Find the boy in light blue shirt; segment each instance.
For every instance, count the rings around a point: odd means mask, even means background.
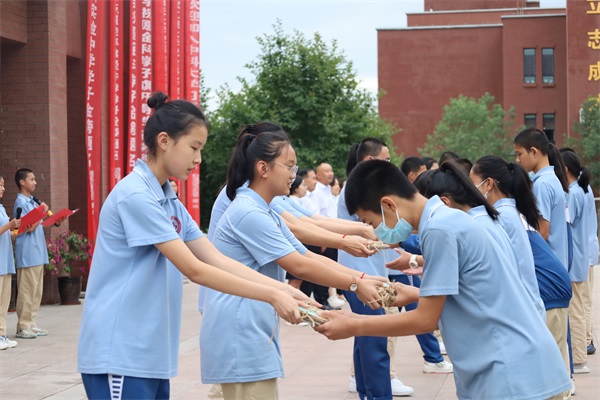
[[[539,232],[545,239],[567,269],[569,265],[568,258],[568,240],[566,206],[566,196],[561,183],[549,161],[550,144],[545,134],[535,128],[529,128],[519,133],[514,140],[514,149],[516,156],[516,161],[528,172],[534,172],[532,189],[541,215]]]
[[[16,338],[33,339],[39,336],[44,336],[48,334],[47,330],[37,327],[35,318],[40,308],[43,284],[43,265],[48,263],[48,256],[44,231],[40,220],[16,238],[15,245],[18,291],[16,308],[18,318]],[[19,190],[14,206],[13,215],[17,215],[20,208],[22,218],[38,206],[32,195],[36,188],[37,183],[34,174],[30,169],[22,168],[15,173],[15,182]],[[47,208],[46,204],[39,206]]]
[[[419,299],[419,305],[416,310],[397,315],[355,318],[332,312],[321,312],[330,322],[314,328],[331,339],[339,339],[354,335],[360,336],[391,335],[403,336],[432,331],[439,325],[448,354],[453,362],[457,396],[462,399],[562,399],[563,393],[571,389],[570,378],[565,370],[559,350],[553,338],[527,296],[523,296],[522,283],[513,269],[497,267],[511,263],[504,251],[486,232],[480,225],[464,212],[446,207],[438,196],[427,199],[418,193],[398,168],[386,162],[372,160],[359,164],[351,174],[346,185],[346,202],[349,212],[355,212],[363,221],[376,227],[376,234],[390,244],[406,240],[414,229],[418,231],[425,264],[420,295],[402,286],[395,286],[398,293],[396,305]]]

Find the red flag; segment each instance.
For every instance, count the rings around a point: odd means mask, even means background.
[[[88,26],[86,46],[87,69],[86,76],[86,123],[85,128],[88,177],[88,238],[93,242],[96,236],[98,226],[100,202],[101,166],[102,105],[102,93],[104,34],[105,0],[88,0]]]
[[[185,13],[184,17],[185,35],[185,95],[186,99],[199,106],[200,104],[200,0],[189,0],[185,2]],[[200,169],[198,165],[190,174],[186,183],[186,188],[187,208],[194,220],[199,224],[200,222]]]

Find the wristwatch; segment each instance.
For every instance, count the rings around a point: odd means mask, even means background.
[[[416,269],[419,267],[416,257],[417,259],[417,255],[416,254],[412,254],[414,255],[411,255],[408,263],[410,268],[412,269]]]
[[[352,277],[352,282],[349,286],[349,290],[352,292],[356,292],[357,288],[358,290],[357,280],[355,276]]]

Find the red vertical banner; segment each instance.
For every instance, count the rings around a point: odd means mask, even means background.
[[[155,0],[153,8],[153,44],[154,90],[163,92],[169,94],[169,26],[170,22],[169,17],[169,0]]]
[[[129,100],[128,115],[129,119],[128,128],[127,165],[127,173],[131,172],[135,164],[138,154],[137,150],[140,145],[142,138],[139,133],[140,129],[138,107],[141,101],[140,92],[140,64],[141,60],[140,53],[141,52],[139,40],[140,23],[139,19],[141,12],[141,0],[130,0],[130,27],[129,50]]]
[[[200,0],[186,0],[185,5],[184,23],[185,29],[185,98],[198,106],[200,105]],[[199,224],[200,222],[200,169],[199,166],[189,175],[186,185],[186,190],[187,208],[194,220]]]
[[[124,19],[123,0],[113,0],[109,9],[109,103],[109,170],[110,177],[109,182],[110,191],[124,175],[124,135],[125,131],[124,108],[124,97],[125,91],[123,85],[124,80],[123,55],[124,50],[123,46],[124,40]]]
[[[102,91],[104,35],[105,4],[104,0],[88,0],[88,25],[86,47],[87,70],[86,75],[86,123],[85,127],[88,177],[88,237],[91,241],[95,240],[98,226],[100,202],[100,194],[102,115]]]
[[[184,92],[184,40],[184,30],[183,26],[184,20],[184,0],[170,0],[170,36],[169,41],[170,43],[168,60],[169,64],[169,95],[171,99],[179,99],[183,98]],[[183,182],[178,181],[178,189],[179,197],[184,204],[187,204]]]

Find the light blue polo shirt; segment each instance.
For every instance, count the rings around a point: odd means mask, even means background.
[[[385,266],[386,260],[382,252],[377,252],[371,256],[366,258],[359,257],[355,257],[348,253],[340,249],[338,252],[338,263],[339,263],[349,268],[360,271],[373,276],[388,277],[388,270]],[[347,209],[345,201],[345,188],[342,188],[339,198],[338,205],[337,217],[341,219],[361,222],[357,215],[350,215]]]
[[[598,231],[598,217],[597,210],[595,205],[594,196],[591,186],[588,185],[588,191],[585,195],[585,217],[588,221],[589,237],[589,246],[588,250],[589,254],[589,266],[594,265],[598,263],[600,248],[599,250]]]
[[[283,377],[283,368],[279,340],[279,318],[271,305],[260,301],[230,295],[206,288],[200,341],[201,357],[201,375],[203,383],[220,383],[249,382]],[[276,264],[276,260],[296,251],[304,255],[307,250],[293,235],[283,221],[255,191],[246,187],[239,187],[236,192],[236,197],[221,217],[213,237],[213,243],[217,249],[225,255],[271,278],[284,282],[286,272]]]
[[[275,196],[269,206],[274,209],[278,214],[282,214],[284,211],[288,211],[297,218],[304,216],[311,218],[314,214],[303,206],[301,204],[299,201],[295,201],[287,196]]]
[[[81,373],[94,374],[113,374],[144,378],[169,379],[177,374],[182,298],[182,275],[154,245],[178,239],[188,242],[201,238],[203,234],[167,182],[161,187],[157,179],[144,161],[138,160],[133,171],[116,185],[107,198],[101,210],[96,245],[92,261],[81,323],[78,351],[78,368]]]
[[[568,245],[566,209],[566,195],[562,188],[559,180],[556,176],[552,165],[539,170],[532,178],[533,182],[532,190],[535,196],[538,208],[543,218],[550,223],[550,233],[547,240],[550,246],[564,265],[568,270]]]
[[[546,399],[570,389],[571,383],[558,348],[545,323],[531,304],[529,297],[523,295],[523,286],[513,268],[505,268],[512,263],[504,248],[497,244],[481,225],[464,212],[444,206],[437,195],[427,201],[419,223],[419,239],[425,262],[420,293],[422,297],[445,295],[446,299],[440,321],[440,328],[448,354],[454,365],[454,376],[458,398],[463,399]]]
[[[8,230],[0,236],[0,275],[12,274],[16,273],[14,261],[14,256],[11,238],[10,235],[10,230]],[[3,205],[0,203],[0,226],[3,226],[9,223],[10,220]]]
[[[573,262],[569,274],[572,282],[586,282],[588,278],[589,260],[589,246],[590,242],[589,235],[590,231],[588,227],[589,223],[586,212],[585,199],[585,193],[576,180],[569,185],[568,207],[571,219],[573,248]]]
[[[501,198],[493,205],[499,213],[498,223],[503,229],[506,235],[501,235],[508,238],[516,255],[516,259],[519,275],[527,291],[545,320],[545,307],[540,295],[539,287],[536,275],[535,264],[532,250],[528,235],[519,213],[516,207],[516,200],[513,198]]]
[[[24,233],[16,237],[15,246],[15,250],[16,268],[23,268],[43,265],[48,263],[48,256],[46,242],[42,225],[40,223],[37,228],[31,233]],[[17,215],[17,208],[22,207],[21,218],[28,214],[29,212],[38,207],[31,195],[29,198],[19,192],[16,198],[13,211],[13,215]]]

